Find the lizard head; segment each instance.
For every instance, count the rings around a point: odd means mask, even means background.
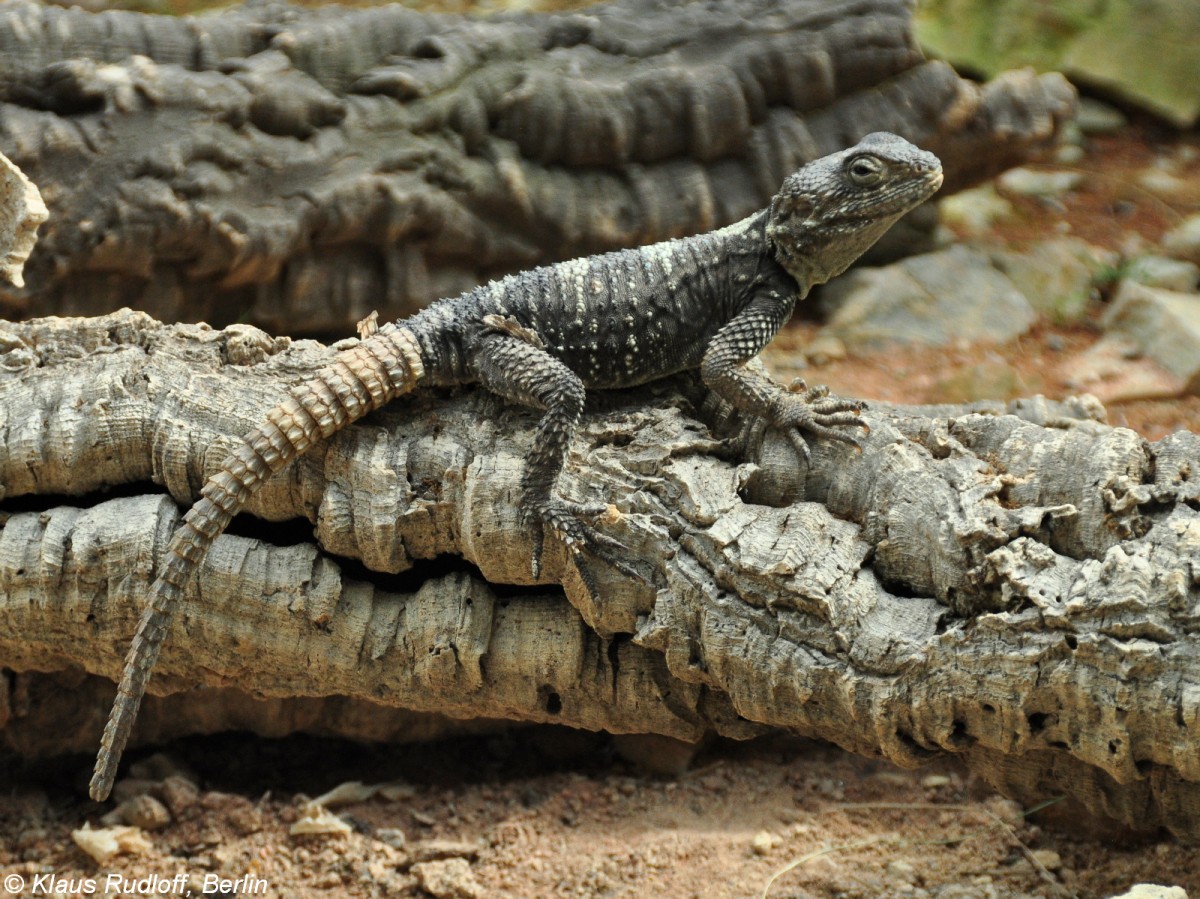
[[[880,238],[897,219],[930,197],[943,183],[940,159],[893,134],[878,131],[863,138],[856,146],[812,161],[787,178],[770,206],[766,233],[780,263],[800,284],[802,292],[839,274]]]

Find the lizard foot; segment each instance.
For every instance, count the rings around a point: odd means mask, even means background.
[[[811,458],[808,442],[801,432],[807,432],[813,436],[848,443],[861,452],[862,447],[858,436],[845,429],[858,427],[865,433],[870,433],[870,427],[860,416],[867,407],[866,403],[832,396],[823,384],[809,388],[802,379],[797,379],[790,385],[788,393],[781,395],[772,403],[769,414],[770,424],[786,433],[797,453],[808,463]]]
[[[541,559],[547,530],[565,545],[577,564],[587,554],[603,561],[630,577],[644,582],[644,577],[620,557],[629,555],[629,549],[619,541],[600,532],[596,528],[582,520],[581,516],[593,518],[606,513],[609,508],[606,504],[581,504],[559,499],[543,503],[529,515],[541,522],[541,534],[536,543],[532,562],[534,578],[540,577]],[[588,587],[595,593],[594,585],[589,582]]]

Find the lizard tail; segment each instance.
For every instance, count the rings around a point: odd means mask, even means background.
[[[119,761],[135,720],[149,677],[186,584],[216,537],[222,533],[237,512],[266,479],[316,443],[395,398],[414,389],[425,373],[417,338],[409,329],[386,324],[368,339],[341,354],[311,380],[294,388],[288,398],[269,412],[263,425],[249,433],[202,488],[201,495],[172,537],[163,566],[153,585],[126,661],[116,697],[102,739],[89,792],[96,802],[109,797]]]

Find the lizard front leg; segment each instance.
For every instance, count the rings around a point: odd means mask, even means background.
[[[546,527],[562,542],[578,563],[580,552],[587,551],[624,571],[627,566],[614,553],[627,554],[627,548],[618,541],[599,532],[579,518],[604,512],[605,505],[585,505],[566,501],[556,495],[554,489],[564,463],[570,439],[580,423],[586,392],[581,379],[563,363],[535,344],[536,336],[521,329],[522,333],[497,330],[486,333],[479,339],[472,353],[472,363],[480,384],[490,391],[514,402],[544,410],[522,478],[522,516],[525,522],[542,528],[542,535],[536,542],[532,563],[534,578],[540,575],[540,562]]]
[[[791,313],[795,298],[772,292],[756,299],[718,331],[709,344],[701,361],[701,376],[707,386],[743,413],[761,419],[786,434],[800,456],[807,460],[811,454],[802,432],[859,446],[857,437],[846,428],[870,429],[859,414],[866,404],[830,396],[825,387],[803,388],[799,393],[787,390],[757,372],[747,370],[744,365],[765,348]]]

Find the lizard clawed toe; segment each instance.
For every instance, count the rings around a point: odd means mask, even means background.
[[[867,408],[866,403],[831,396],[827,388],[822,385],[807,388],[801,380],[798,393],[790,391],[778,397],[772,404],[770,410],[770,425],[785,432],[797,453],[807,464],[811,464],[811,452],[804,432],[813,437],[851,444],[860,454],[863,448],[859,436],[846,429],[856,428],[869,435],[871,429],[860,413]]]
[[[592,517],[603,514],[609,510],[607,504],[581,504],[563,500],[551,500],[535,512],[541,524],[541,534],[535,548],[534,567],[535,577],[539,575],[541,554],[547,530],[563,543],[583,575],[583,569],[579,564],[585,555],[593,557],[613,567],[626,576],[646,583],[646,578],[622,558],[632,554],[627,546],[611,536],[602,533],[579,517],[585,515]],[[594,584],[588,583],[589,589],[594,592]],[[589,571],[584,582],[590,579]]]

